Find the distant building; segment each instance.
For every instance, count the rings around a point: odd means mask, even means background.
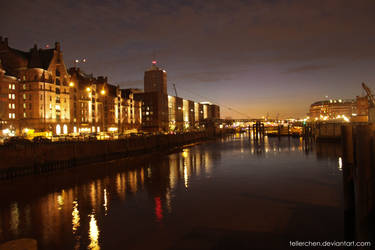
[[[184,99],[180,97],[167,95],[167,75],[166,71],[161,69],[156,66],[156,62],[154,61],[150,69],[145,71],[144,84],[144,93],[136,94],[135,100],[136,99],[142,102],[142,129],[148,131],[156,132],[163,131],[181,131],[197,129],[204,127],[208,120],[211,121],[220,119],[220,110],[219,106],[208,103],[200,104],[193,101]]]
[[[332,100],[327,100],[315,102],[316,103],[311,104],[310,109],[309,116],[311,120],[329,120],[340,119],[344,116],[349,119],[351,117],[357,115],[357,105],[356,101],[351,99],[347,100],[337,99],[330,99]]]
[[[153,62],[151,68],[145,71],[144,78],[144,93],[139,93],[135,94],[134,98],[138,101],[142,101],[142,129],[146,131],[157,132],[162,131],[166,131],[169,129],[168,112],[168,106],[167,83],[167,75],[166,71],[161,69],[156,66],[156,62]]]

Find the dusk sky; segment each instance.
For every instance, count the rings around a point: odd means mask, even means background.
[[[278,113],[283,117],[305,117],[311,103],[326,98],[353,98],[357,95],[362,95],[361,82],[365,82],[375,91],[375,0],[343,0],[311,1],[292,0],[244,1],[156,1],[150,0],[126,1],[68,1],[34,0],[23,1],[2,1],[0,13],[0,35],[9,38],[9,46],[27,51],[36,43],[40,47],[47,45],[54,46],[54,41],[60,41],[67,67],[73,66],[74,59],[87,58],[87,63],[79,65],[86,73],[108,76],[110,83],[126,88],[143,88],[143,73],[150,66],[154,54],[159,66],[168,71],[168,94],[174,94],[172,83],[176,84],[178,96],[197,101],[210,101],[221,105],[221,117],[250,118],[265,116],[268,111],[272,118]]]

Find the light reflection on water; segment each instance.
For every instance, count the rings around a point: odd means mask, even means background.
[[[88,247],[88,249],[98,250],[100,249],[99,242],[99,230],[96,219],[95,220],[95,215],[94,210],[89,216],[90,220],[89,225],[89,233],[90,243]]]
[[[342,162],[337,145],[311,145],[306,143],[301,139],[282,139],[265,137],[263,141],[256,141],[243,135],[235,135],[234,137],[183,149],[182,152],[174,153],[167,156],[152,156],[145,160],[140,159],[115,161],[96,165],[91,172],[90,167],[84,167],[74,170],[62,178],[57,172],[49,176],[41,176],[33,177],[40,181],[34,184],[37,189],[30,198],[18,190],[11,196],[4,195],[4,201],[0,207],[0,242],[21,237],[37,238],[40,249],[74,249],[86,248],[91,249],[99,249],[105,245],[105,238],[102,232],[122,229],[123,235],[132,230],[131,223],[146,224],[150,227],[173,218],[176,200],[184,197],[184,193],[193,195],[200,191],[199,187],[213,178],[225,178],[224,172],[220,174],[221,168],[233,173],[240,170],[232,167],[228,162],[243,164],[250,162],[259,161],[270,165],[277,164],[279,157],[286,155],[292,164],[294,157],[300,161],[304,159],[314,162],[322,160],[329,160],[328,170],[324,170],[329,174],[342,169]],[[129,220],[129,230],[125,226],[115,225],[116,218]],[[14,186],[24,187],[28,185],[25,179],[26,184],[14,182]],[[246,176],[246,172],[242,173],[237,174]],[[201,203],[197,200],[197,207]],[[154,216],[150,221],[150,215]]]

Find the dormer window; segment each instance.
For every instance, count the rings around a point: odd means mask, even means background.
[[[57,77],[56,80],[56,85],[60,85],[60,81]]]
[[[60,73],[58,69],[56,69],[55,75],[58,76],[60,76]]]

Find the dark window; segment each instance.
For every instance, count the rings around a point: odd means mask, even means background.
[[[56,94],[60,94],[60,89],[58,88],[56,88]],[[56,80],[57,80],[57,79],[56,78]]]
[[[60,73],[58,69],[56,69],[56,76],[60,76]]]
[[[56,85],[60,85],[60,81],[59,78],[56,78]]]

